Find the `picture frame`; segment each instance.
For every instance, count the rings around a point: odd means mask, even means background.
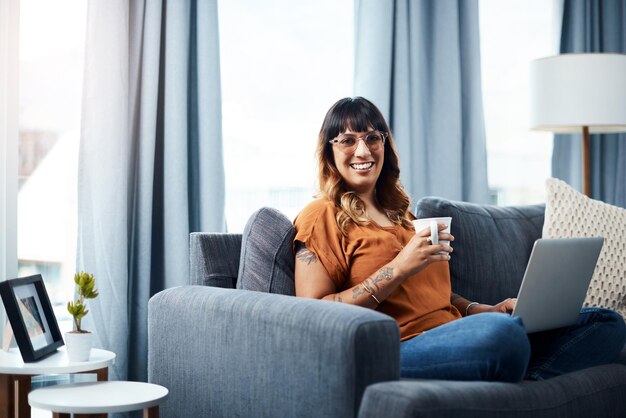
[[[64,342],[41,275],[39,274],[26,277],[13,279],[0,282],[0,293],[15,339],[24,362],[35,362],[55,352]]]

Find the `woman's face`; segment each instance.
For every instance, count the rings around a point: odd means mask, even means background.
[[[337,139],[345,138],[345,135],[357,137],[357,146],[355,150],[349,153],[345,152],[339,144],[332,144],[332,150],[336,166],[340,174],[346,183],[349,189],[360,195],[366,195],[374,192],[375,186],[382,169],[384,158],[384,143],[376,149],[372,151],[366,144],[365,137],[368,132],[374,131],[373,127],[367,132],[354,132],[348,129],[337,137]]]

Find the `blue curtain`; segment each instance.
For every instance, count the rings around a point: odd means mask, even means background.
[[[147,310],[149,297],[164,288],[188,284],[188,236],[191,231],[225,231],[224,174],[222,148],[217,0],[137,0],[94,0],[89,2],[82,128],[79,163],[78,208],[78,268],[94,273],[101,296],[89,303],[90,313],[85,320],[95,333],[98,346],[115,352],[117,356],[111,379],[147,380]]]
[[[560,47],[560,53],[600,52],[626,53],[626,5],[624,0],[564,0],[563,7]],[[626,208],[626,134],[594,134],[590,136],[591,148],[590,152],[591,164],[591,197]],[[582,179],[581,134],[574,135],[555,135],[552,162],[552,175],[565,181],[580,190]]]
[[[356,45],[354,94],[369,98],[378,106],[387,118],[396,140],[401,162],[401,181],[414,201],[424,195],[435,195],[458,200],[487,203],[488,197],[486,150],[481,85],[478,4],[477,0],[355,0]]]

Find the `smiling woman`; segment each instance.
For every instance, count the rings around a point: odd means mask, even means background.
[[[241,232],[250,214],[263,206],[275,207],[291,218],[310,199],[316,188],[312,181],[315,171],[314,161],[315,139],[319,130],[319,115],[338,98],[352,94],[353,72],[353,0],[323,0],[312,2],[281,0],[220,0],[219,4],[224,150],[224,162],[226,173],[226,213],[229,232]]]
[[[384,159],[384,149],[382,145],[382,135],[378,134],[379,141],[371,143],[361,139],[369,134],[358,136],[357,132],[351,132],[348,128],[343,135],[345,137],[338,142],[327,141],[333,145],[333,158],[339,172],[350,188],[359,193],[367,193],[373,191],[382,168],[382,163]]]

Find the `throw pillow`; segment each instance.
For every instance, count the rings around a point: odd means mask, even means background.
[[[245,227],[243,234],[237,285],[237,289],[242,289],[289,295],[295,295],[294,270],[294,257],[292,245],[295,234],[295,230],[292,223],[286,216],[276,209],[264,207],[255,212],[250,218]]]
[[[580,193],[563,181],[553,178],[546,180],[546,210],[543,237],[550,238],[585,237],[601,236],[605,238],[604,245],[599,257],[585,301],[585,306],[596,306],[609,308],[618,312],[626,319],[626,210],[600,201],[594,200]]]
[[[489,304],[495,304],[507,298],[516,296],[523,277],[534,241],[540,238],[544,219],[544,205],[533,205],[501,207],[488,205],[481,205],[432,197],[424,197],[417,203],[415,215],[419,218],[452,216],[451,232],[455,239],[451,245],[454,250],[451,256],[450,269],[452,291],[471,300]]]

